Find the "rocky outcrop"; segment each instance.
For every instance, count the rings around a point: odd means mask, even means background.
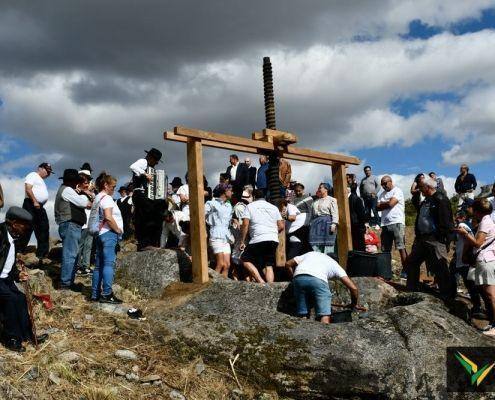
[[[148,310],[148,316],[154,321],[155,333],[173,346],[179,356],[187,359],[202,356],[205,361],[225,365],[238,354],[237,371],[267,388],[274,388],[285,397],[311,399],[389,399],[446,398],[445,358],[447,346],[492,346],[495,341],[483,337],[457,317],[451,315],[441,302],[429,295],[418,293],[399,293],[376,278],[359,278],[355,279],[362,292],[362,302],[369,306],[370,312],[355,316],[354,322],[326,325],[310,320],[303,320],[292,316],[291,289],[288,283],[265,285],[225,280],[212,273],[212,282],[201,287],[177,282],[170,284],[163,290],[153,289],[164,299]],[[334,302],[345,303],[347,299],[341,287],[336,285]],[[146,259],[158,261],[163,255],[146,255]],[[161,262],[162,267],[170,268],[170,262]],[[125,270],[130,261],[120,267]]]
[[[182,252],[166,249],[128,253],[125,257],[121,257],[117,263],[117,272],[116,280],[131,289],[137,289],[141,294],[151,297],[160,297],[164,289],[173,282],[192,282],[191,264],[188,258]]]

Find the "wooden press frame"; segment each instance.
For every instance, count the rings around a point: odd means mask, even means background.
[[[172,131],[163,132],[165,140],[187,143],[187,152],[189,195],[191,247],[193,282],[198,283],[206,283],[208,279],[207,238],[205,216],[203,175],[203,146],[256,154],[269,154],[275,152],[281,157],[288,159],[326,165],[332,168],[334,195],[338,203],[339,219],[337,240],[339,252],[339,263],[346,269],[348,251],[352,250],[349,203],[346,189],[347,185],[346,174],[347,165],[359,165],[360,161],[357,157],[334,153],[327,153],[308,149],[298,148],[291,144],[286,145],[278,143],[277,138],[286,137],[296,138],[294,134],[276,130],[264,129],[260,132],[254,132],[251,139],[230,135],[217,133],[177,126]]]

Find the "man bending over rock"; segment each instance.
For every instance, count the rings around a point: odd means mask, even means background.
[[[297,316],[309,318],[311,306],[314,304],[316,317],[321,322],[327,324],[331,322],[331,295],[328,280],[338,278],[348,288],[351,298],[351,303],[346,307],[353,308],[358,304],[359,292],[357,287],[353,281],[348,277],[345,271],[335,260],[323,253],[312,251],[287,261],[286,267],[292,270],[295,268],[293,281],[294,291],[297,307]]]

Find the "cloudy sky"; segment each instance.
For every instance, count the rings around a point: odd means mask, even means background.
[[[352,153],[373,166],[377,174],[393,173],[401,187],[407,188],[416,172],[436,170],[451,186],[461,162],[467,162],[482,183],[493,182],[495,135],[495,1],[385,0],[342,1],[318,0],[225,1],[77,0],[25,1],[0,1],[0,179],[9,205],[23,201],[22,177],[42,161],[51,161],[58,173],[89,160],[96,171],[105,169],[119,177],[122,184],[129,176],[128,166],[153,145],[165,154],[164,166],[170,177],[185,174],[185,145],[163,142],[162,132],[178,125],[246,136],[264,127],[264,115],[261,64],[263,56],[270,56],[274,67],[277,128],[298,134],[301,146],[322,150]],[[210,150],[205,152],[205,164],[210,181],[227,165],[228,151]],[[327,168],[296,165],[294,175],[311,186],[330,176]],[[48,179],[51,190],[57,188],[57,178]]]

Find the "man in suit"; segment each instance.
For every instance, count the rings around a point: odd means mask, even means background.
[[[257,168],[253,166],[251,166],[251,161],[249,157],[246,157],[245,160],[245,164],[248,168],[248,184],[252,186],[253,189],[255,189],[256,182]]]
[[[239,158],[236,154],[232,154],[229,159],[231,165],[227,168],[226,173],[230,178],[230,182],[233,188],[234,198],[234,202],[241,200],[243,190],[245,185],[249,184],[249,170],[247,165],[239,162]]]
[[[32,215],[26,210],[19,207],[12,207],[7,211],[5,222],[0,224],[0,320],[2,328],[1,335],[2,342],[7,349],[14,351],[21,352],[26,351],[21,342],[28,340],[34,342],[34,338],[25,295],[16,287],[15,282],[26,281],[29,279],[29,273],[22,271],[21,273],[16,266],[16,256],[15,241],[22,237],[30,230],[33,219]],[[37,343],[41,343],[47,339],[48,335],[37,337]]]

